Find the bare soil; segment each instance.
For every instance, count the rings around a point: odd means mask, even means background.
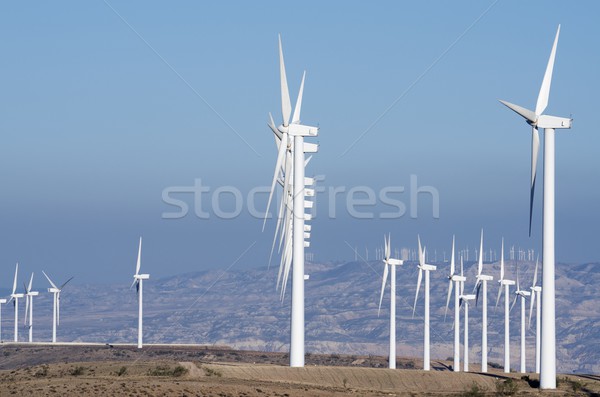
[[[531,375],[529,379],[521,379],[521,374],[493,372],[488,374],[472,373],[455,373],[449,370],[449,363],[443,361],[435,362],[431,372],[408,368],[421,366],[420,360],[408,358],[398,360],[398,370],[388,370],[384,357],[339,355],[308,355],[305,368],[288,368],[286,354],[233,350],[223,346],[150,346],[140,350],[132,346],[91,346],[83,345],[61,346],[18,344],[5,344],[0,346],[0,396],[253,396],[406,396],[497,395],[600,396],[600,376],[560,376],[558,391],[540,393],[535,387],[537,376]]]

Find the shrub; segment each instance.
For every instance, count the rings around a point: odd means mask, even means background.
[[[73,376],[79,376],[83,374],[85,370],[85,367],[81,366],[77,366],[75,367],[70,369],[69,374]]]
[[[120,367],[118,371],[116,373],[117,376],[121,376],[126,374],[127,370],[127,367],[123,366],[121,367]]]
[[[517,382],[512,379],[513,378],[509,378],[502,381],[503,380],[498,380],[495,385],[496,385],[496,395],[501,396],[512,396],[516,394],[519,388]]]
[[[205,371],[206,376],[212,376],[221,377],[222,375],[223,374],[219,371],[211,368],[205,367],[203,367],[204,373]]]

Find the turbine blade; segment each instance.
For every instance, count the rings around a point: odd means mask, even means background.
[[[480,247],[479,251],[478,266],[478,276],[482,274],[483,258],[483,228],[481,231]]]
[[[518,294],[515,294],[515,299],[513,301],[512,305],[510,307],[509,312],[511,312],[516,303],[517,300],[519,296]]]
[[[480,293],[482,283],[478,283],[478,285],[476,291],[476,306],[478,305],[478,301]]]
[[[18,263],[16,263],[15,274],[14,278],[12,294],[15,294],[17,286],[18,267]]]
[[[279,146],[279,141],[280,143],[282,137],[282,133],[278,130],[276,126],[273,118],[271,113],[269,111],[269,120],[268,125],[270,129],[271,129],[275,136],[275,141],[278,148]]]
[[[450,279],[449,284],[447,298],[446,307],[445,309],[444,322],[446,318],[449,305],[452,291],[453,287],[453,281],[454,280]]]
[[[500,269],[500,280],[503,280],[504,278],[504,238],[502,238],[501,254]]]
[[[58,289],[58,288],[52,281],[47,274],[43,271],[42,272],[47,279],[49,283],[50,283],[52,287]]]
[[[534,123],[537,121],[537,117],[535,113],[532,111],[523,107],[511,103],[506,101],[500,100],[499,99],[500,102],[509,108],[529,121],[529,122]]]
[[[32,289],[32,283],[34,275],[34,273],[32,272],[29,283],[27,288],[27,292],[30,292]]]
[[[530,306],[529,319],[528,324],[528,328],[530,328],[531,324],[532,316],[534,305],[536,292],[532,290],[531,294]]]
[[[415,297],[413,308],[413,319],[414,317],[415,311],[419,293],[420,286],[422,279],[422,270],[423,269],[419,268],[418,279],[417,283],[417,287]]]
[[[139,242],[138,254],[136,266],[136,273],[134,274],[138,275],[140,270],[141,264],[141,259],[142,241],[142,237],[140,237]]]
[[[529,235],[531,238],[533,208],[535,188],[537,163],[540,143],[539,133],[537,127],[532,127],[532,143],[531,150],[532,148],[531,157],[531,175],[530,196],[529,229]]]
[[[500,284],[497,297],[495,308],[497,308],[497,307],[499,303],[500,298],[502,294],[503,286],[504,285]]]
[[[453,234],[452,245],[451,255],[450,270],[450,276],[453,276],[455,272],[455,237]]]
[[[284,126],[288,126],[291,113],[291,103],[289,93],[284,60],[283,52],[282,48],[281,35],[279,35],[279,49],[280,71],[281,98],[282,100],[282,122]]]
[[[62,290],[67,284],[68,283],[75,277],[73,276],[71,277],[66,281],[63,283],[59,289],[60,290]]]
[[[29,310],[29,302],[30,296],[26,295],[25,297],[26,303],[26,309],[24,319],[24,325],[27,325],[28,314]]]
[[[382,284],[381,288],[379,305],[378,312],[378,317],[380,312],[380,311],[384,294],[385,286],[387,281],[388,273],[388,266],[386,263],[384,266],[384,271],[382,279]]]
[[[536,260],[536,263],[533,280],[532,287],[535,287],[537,283],[538,266],[539,264],[539,253]]]
[[[425,261],[424,258],[424,252],[423,252],[420,240],[420,236],[418,234],[418,245],[419,265],[423,265]]]
[[[552,77],[557,45],[558,40],[560,31],[560,26],[559,24],[556,34],[551,52],[538,97],[535,112],[537,116],[541,115],[547,107],[548,103],[551,84]]]
[[[273,177],[266,210],[262,230],[264,230],[268,216],[268,212],[270,208],[270,205],[272,200],[273,194],[280,170],[281,169],[285,153],[287,150],[287,134],[283,134],[283,137],[279,149],[276,162],[275,169]]]
[[[296,124],[300,122],[300,116],[302,104],[303,92],[306,73],[304,70],[301,83],[298,96],[293,115],[292,119],[292,123],[296,123]]]

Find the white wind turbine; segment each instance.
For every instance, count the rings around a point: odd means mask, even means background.
[[[469,321],[469,301],[475,300],[476,298],[475,294],[464,294],[464,286],[466,279],[463,275],[463,259],[461,255],[461,276],[462,280],[460,286],[461,291],[460,296],[460,304],[465,303],[464,308],[465,312],[464,317],[464,343],[463,341],[464,353],[463,363],[464,365],[464,372],[469,372],[469,327],[468,329]]]
[[[267,216],[274,188],[283,165],[284,157],[287,161],[284,170],[284,192],[277,229],[282,219],[282,230],[280,242],[284,244],[278,279],[281,281],[283,295],[291,266],[293,266],[292,281],[291,329],[290,348],[290,367],[304,367],[304,282],[306,277],[304,273],[304,260],[305,248],[309,246],[310,228],[305,222],[311,220],[310,214],[304,214],[305,208],[312,208],[313,203],[305,198],[314,196],[314,189],[309,189],[305,186],[314,184],[314,179],[305,177],[305,167],[310,158],[305,160],[305,153],[315,153],[318,149],[318,145],[304,142],[304,137],[313,137],[318,135],[318,128],[300,124],[300,117],[305,73],[303,77],[293,116],[291,106],[281,42],[281,37],[279,37],[280,80],[281,86],[282,112],[282,124],[276,127],[271,117],[269,125],[275,136],[279,146],[277,160],[266,213]],[[286,215],[281,216],[283,209]],[[292,192],[286,196],[287,191]]]
[[[515,285],[515,280],[504,279],[504,238],[502,240],[500,267],[500,278],[498,281],[500,285],[499,287],[497,299],[495,308],[497,307],[503,291],[505,296],[504,315],[504,373],[510,373],[510,318],[509,314],[510,310],[509,306],[510,294],[509,290],[511,285]]]
[[[140,274],[141,260],[142,240],[141,236],[139,240],[138,254],[136,266],[136,271],[133,277],[134,279],[131,288],[135,285],[136,287],[137,294],[139,306],[138,315],[138,342],[137,347],[142,349],[143,333],[143,280],[148,280],[150,276],[149,274]]]
[[[542,288],[536,285],[537,283],[538,266],[539,262],[539,255],[537,260],[536,258],[536,263],[534,275],[532,285],[530,288],[531,292],[530,311],[529,318],[529,327],[531,326],[531,322],[533,310],[533,307],[535,303],[537,297],[536,314],[536,337],[535,360],[535,372],[538,373],[540,372],[540,322],[541,312],[540,308],[541,294]]]
[[[25,316],[25,325],[28,326],[29,336],[29,340],[30,344],[33,340],[33,297],[39,295],[39,291],[32,291],[32,284],[34,273],[32,273],[28,286],[24,286],[25,288],[26,307]],[[29,318],[27,317],[29,313]]]
[[[481,372],[486,373],[488,369],[487,368],[487,327],[488,323],[487,318],[487,282],[493,280],[492,276],[482,274],[483,266],[483,228],[481,234],[478,263],[478,271],[475,288],[476,292],[476,305],[478,301],[480,290],[481,288],[483,290],[482,317],[482,329]]]
[[[21,293],[16,293],[17,284],[18,270],[18,262],[16,265],[12,293],[11,293],[9,302],[13,300],[15,320],[14,321],[14,342],[18,342],[18,302],[19,298],[23,298],[25,295]]]
[[[467,279],[462,274],[462,254],[461,257],[461,276],[455,274],[455,237],[453,236],[451,257],[450,262],[449,286],[448,290],[445,315],[446,316],[449,305],[451,294],[452,294],[453,284],[455,284],[454,295],[454,359],[453,368],[454,372],[460,372],[460,305],[461,283]]]
[[[42,272],[50,284],[51,286],[47,291],[53,294],[53,316],[52,339],[52,343],[56,343],[56,333],[57,327],[60,322],[60,295],[62,290],[66,285],[69,282],[74,278],[72,277],[70,278],[60,286],[60,288],[56,285],[44,271]]]
[[[519,276],[518,266],[517,269],[517,288],[515,292],[515,298],[511,307],[511,311],[514,306],[518,298],[520,298],[521,312],[521,322],[520,327],[521,331],[520,350],[520,373],[526,373],[526,348],[525,319],[526,318],[525,311],[526,308],[525,303],[526,298],[532,294],[529,291],[520,289]]]
[[[534,111],[503,101],[502,103],[526,119],[526,122],[532,126],[532,147],[529,232],[531,236],[531,224],[536,175],[536,169],[539,146],[539,135],[538,128],[544,128],[543,203],[543,264],[542,293],[543,301],[541,317],[542,327],[540,389],[556,389],[556,352],[555,307],[555,129],[571,129],[572,119],[568,118],[545,115],[543,114],[548,104],[550,90],[556,51],[560,30],[559,24]]]
[[[422,277],[422,272],[425,271],[425,298],[424,309],[425,313],[424,324],[424,370],[430,370],[430,294],[429,296],[430,288],[430,271],[436,270],[436,266],[425,263],[425,256],[426,248],[424,251],[421,247],[420,237],[418,235],[419,263],[418,268],[419,270],[414,304],[413,309],[413,319],[415,313]]]
[[[390,277],[390,326],[389,331],[390,335],[389,348],[389,369],[396,369],[396,266],[402,265],[403,261],[398,259],[390,258],[391,235],[386,238],[384,234],[385,256],[383,260],[384,264],[384,271],[382,279],[382,284],[379,303],[378,316],[380,311],[389,269]]]

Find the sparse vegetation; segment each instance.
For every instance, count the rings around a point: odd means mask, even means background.
[[[178,365],[172,368],[168,365],[159,365],[147,371],[149,376],[170,377],[179,377],[185,375],[189,371],[184,366]]]
[[[123,367],[120,367],[118,371],[116,373],[117,376],[121,376],[126,374],[127,372],[127,367],[125,366],[121,366]]]
[[[522,376],[521,379],[527,382],[530,388],[539,388],[539,380],[537,379],[531,379],[528,374],[524,376]]]
[[[478,385],[477,383],[473,382],[469,387],[460,394],[461,397],[480,397],[485,396],[487,392],[487,388]]]
[[[511,396],[515,395],[518,391],[519,387],[518,382],[511,378],[508,378],[504,380],[498,380],[495,385],[496,387],[496,396]]]
[[[208,376],[212,376],[221,377],[222,375],[223,374],[219,371],[208,367],[202,367],[207,377]]]
[[[82,366],[77,366],[75,367],[74,367],[69,370],[69,374],[72,376],[79,376],[84,374],[86,368]]]
[[[347,388],[348,380],[347,378],[343,378],[342,383],[343,383],[343,387],[346,389]]]
[[[42,365],[34,374],[33,376],[37,378],[46,377],[48,373],[48,366],[46,365]]]

